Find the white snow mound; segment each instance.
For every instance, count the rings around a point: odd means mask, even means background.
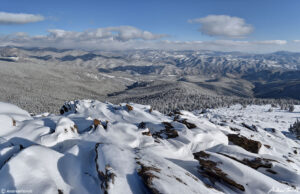
[[[32,116],[27,112],[13,105],[5,103],[0,103],[0,187],[4,193],[70,193],[77,194],[91,193],[95,194],[109,193],[113,194],[128,193],[161,193],[165,194],[200,193],[247,193],[251,194],[268,193],[300,193],[300,140],[288,131],[289,127],[300,117],[300,106],[295,106],[295,112],[288,112],[275,108],[269,113],[270,106],[250,106],[243,108],[238,105],[227,108],[212,109],[204,113],[181,111],[176,111],[166,116],[148,106],[136,104],[121,104],[117,105],[90,100],[75,101],[66,102],[60,110],[61,115],[47,114]]]

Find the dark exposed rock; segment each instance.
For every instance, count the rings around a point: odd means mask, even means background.
[[[161,139],[165,138],[169,139],[170,138],[175,138],[179,136],[177,130],[175,130],[171,124],[171,123],[166,122],[162,122],[163,126],[164,124],[165,129],[161,130],[158,132],[153,133],[152,136],[155,138],[161,138]]]
[[[172,129],[173,127],[171,123],[167,122],[162,122],[162,123],[166,129]]]
[[[257,131],[257,127],[254,125],[251,126],[247,124],[243,123],[242,122],[242,126],[252,131],[258,132]]]
[[[77,113],[76,107],[72,107],[70,104],[66,103],[60,108],[60,111],[59,111],[62,116],[63,114],[69,112],[73,110],[74,113]]]
[[[285,160],[290,163],[294,163],[295,162],[289,159]]]
[[[237,128],[230,127],[230,130],[237,132],[239,132],[241,130]]]
[[[185,125],[187,125],[185,126],[189,129],[192,129],[198,127],[196,125],[187,121],[187,119],[183,119],[181,120],[177,120],[177,122],[179,122]]]
[[[77,125],[72,126],[74,127],[71,126],[71,131],[74,132],[78,133],[78,129]]]
[[[242,191],[245,191],[245,189],[243,185],[239,184],[233,180],[228,177],[226,173],[224,173],[221,169],[217,167],[217,163],[213,161],[208,160],[207,158],[209,158],[209,154],[208,154],[203,151],[202,152],[194,153],[194,158],[199,161],[200,166],[199,173],[206,177],[213,183],[217,181],[222,181],[228,184],[229,185],[234,187]]]
[[[149,113],[152,113],[153,110],[152,107],[149,109]]]
[[[204,158],[209,158],[210,155],[207,153],[203,151],[201,151],[193,154],[195,158],[196,157],[199,158],[199,157]]]
[[[12,119],[13,126],[16,126],[16,120]]]
[[[152,136],[151,132],[149,130],[141,133],[143,134],[141,135]]]
[[[222,153],[217,153],[219,154],[227,157],[241,163],[250,167],[254,169],[257,169],[263,167],[261,168],[265,168],[269,169],[273,167],[271,166],[273,166],[271,162],[278,162],[276,161],[271,159],[261,158],[255,158],[252,160],[246,159],[240,160],[232,156],[230,156],[226,154]]]
[[[270,132],[275,133],[276,129],[274,128],[264,128],[264,130]]]
[[[105,130],[107,130],[109,121],[107,120],[104,122],[100,122],[100,123]]]
[[[169,116],[180,115],[184,115],[178,110],[176,110],[171,112],[167,115]]]
[[[271,146],[266,144],[264,144],[265,147],[269,149],[271,148]]]
[[[247,138],[243,136],[235,134],[228,134],[228,140],[234,144],[239,146],[250,152],[254,153],[258,153],[260,148],[261,148],[262,144],[260,142],[253,140]]]
[[[269,163],[270,160],[266,159],[259,158],[255,158],[254,160],[243,159],[242,163],[246,164],[246,165],[251,167],[252,168],[257,169],[261,167],[266,168],[272,168],[272,163]]]
[[[268,169],[265,171],[272,173],[272,174],[276,174],[278,173],[270,169]]]
[[[138,124],[138,128],[141,129],[145,129],[146,127],[146,123],[144,122],[142,122]]]
[[[188,185],[186,183],[179,178],[175,176],[173,177],[179,182],[185,185]]]
[[[142,179],[144,183],[150,191],[154,194],[160,194],[160,193],[153,185],[153,179],[159,179],[155,174],[154,176],[153,172],[160,173],[161,170],[155,167],[151,166],[147,166],[138,161],[137,162],[137,163],[140,167],[140,169],[138,169],[138,174]]]
[[[101,182],[101,189],[103,189],[105,194],[107,194],[109,189],[109,183],[110,183],[114,184],[114,180],[116,175],[112,172],[111,171],[111,167],[108,165],[105,166],[105,172],[102,172],[99,167],[99,165],[97,161],[99,156],[98,153],[98,148],[101,143],[97,143],[95,146],[96,158],[95,156],[96,170],[98,174],[98,177]]]
[[[293,154],[297,154],[298,153],[297,150],[292,151],[295,153]]]

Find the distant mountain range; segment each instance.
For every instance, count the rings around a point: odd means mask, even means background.
[[[177,91],[192,91],[200,94],[245,97],[300,99],[300,53],[295,53],[282,51],[268,54],[251,54],[235,52],[195,51],[138,50],[118,51],[104,51],[62,50],[54,48],[32,48],[2,47],[0,50],[0,61],[4,68],[11,68],[8,63],[17,64],[29,71],[27,66],[35,65],[31,72],[35,72],[37,68],[42,66],[46,70],[38,73],[44,83],[48,78],[51,79],[49,75],[42,76],[43,73],[50,72],[49,68],[54,70],[50,75],[59,75],[66,80],[73,80],[71,85],[78,83],[83,89],[74,91],[78,99],[82,94],[85,98],[91,95],[96,95],[92,88],[85,89],[90,86],[81,83],[89,82],[102,88],[96,90],[104,97],[98,100],[132,99],[131,100],[138,98],[143,100],[147,98],[147,93],[151,93],[155,85],[157,96],[161,96],[171,90],[175,92],[174,87],[178,89]],[[37,75],[34,73],[28,73],[21,78],[28,76],[34,80]],[[9,71],[11,80],[14,76],[14,71]],[[137,87],[128,87],[134,85],[135,82]],[[73,91],[65,95],[72,95]],[[53,84],[48,86],[51,90]],[[140,86],[139,83],[145,83]]]

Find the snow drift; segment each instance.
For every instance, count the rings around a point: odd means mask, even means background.
[[[154,110],[149,106],[134,104],[121,104],[117,105],[88,100],[66,102],[60,110],[61,116],[47,113],[32,116],[27,112],[13,105],[0,102],[0,186],[3,192],[51,193],[117,193],[179,193],[281,193],[300,193],[300,141],[287,130],[300,116],[298,105],[293,113],[276,109],[269,113],[270,106],[250,106],[243,108],[237,105],[229,108],[211,109],[205,113],[181,111],[176,111],[166,115]]]

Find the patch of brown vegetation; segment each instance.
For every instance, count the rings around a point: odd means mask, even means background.
[[[194,158],[199,161],[200,167],[199,173],[206,177],[213,183],[214,183],[217,181],[222,181],[229,185],[234,187],[242,191],[245,191],[245,189],[243,185],[237,183],[233,180],[228,177],[227,178],[227,174],[223,172],[220,168],[217,167],[217,163],[206,159],[208,157],[209,159],[209,154],[206,153],[202,151],[202,153],[194,153]]]
[[[132,111],[133,109],[133,107],[131,105],[127,104],[126,105],[128,112]]]
[[[99,169],[99,165],[97,161],[99,156],[98,155],[98,148],[101,143],[96,143],[95,148],[96,155],[95,160],[96,166],[96,170],[98,174],[98,177],[101,182],[101,189],[105,190],[104,191],[104,194],[108,194],[109,187],[109,183],[110,183],[114,184],[114,180],[116,176],[113,172],[110,171],[112,170],[111,167],[108,165],[106,165],[105,170],[105,172],[103,172]]]
[[[101,124],[101,121],[97,119],[94,119],[93,124],[95,127],[96,129],[97,127],[97,126]]]
[[[12,117],[12,120],[13,126],[16,126],[16,119],[15,121]]]
[[[228,140],[232,143],[241,147],[250,152],[254,153],[258,153],[260,148],[261,148],[262,144],[260,142],[253,140],[247,138],[243,136],[235,134],[228,134]]]

